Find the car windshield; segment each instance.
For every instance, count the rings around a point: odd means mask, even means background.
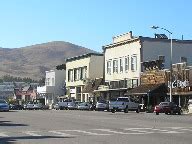
[[[129,99],[127,98],[118,98],[117,101],[127,101]]]
[[[98,103],[106,103],[108,102],[101,100],[103,101],[98,101]]]
[[[31,102],[28,102],[28,104],[33,104],[32,100]]]
[[[81,106],[88,105],[88,103],[84,102],[86,103],[80,103],[79,105]]]
[[[6,103],[6,101],[4,100],[0,100],[0,103]]]

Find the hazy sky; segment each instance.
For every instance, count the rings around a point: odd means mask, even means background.
[[[0,0],[0,47],[9,48],[16,48],[21,47],[53,41],[66,41],[101,52],[101,46],[112,43],[112,38],[113,36],[132,31],[134,36],[140,36],[153,37],[155,31],[149,28],[150,26],[155,25],[166,28],[172,32],[173,32],[173,38],[181,39],[183,34],[184,39],[192,39],[192,0]],[[165,33],[161,30],[158,30],[157,33]]]

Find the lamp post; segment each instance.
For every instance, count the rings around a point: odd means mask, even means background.
[[[170,102],[172,102],[172,32],[171,32],[168,30],[164,28],[157,26],[153,26],[150,28],[155,29],[161,29],[169,33],[170,41],[171,39],[171,44],[170,57],[170,85],[169,83],[170,87]]]

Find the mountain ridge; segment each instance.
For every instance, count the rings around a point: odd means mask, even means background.
[[[18,48],[1,48],[0,46],[0,77],[4,76],[5,75],[9,75],[15,77],[22,77],[20,78],[28,77],[32,79],[36,80],[40,79],[45,76],[45,71],[52,69],[55,69],[56,66],[65,63],[65,59],[87,53],[94,52],[93,50],[67,42],[63,41],[53,41],[51,42],[50,42],[39,44]]]

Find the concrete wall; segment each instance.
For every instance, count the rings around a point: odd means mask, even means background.
[[[103,77],[103,72],[104,58],[103,56],[96,56],[92,55],[91,57],[90,64],[89,77],[90,79],[99,78]]]

